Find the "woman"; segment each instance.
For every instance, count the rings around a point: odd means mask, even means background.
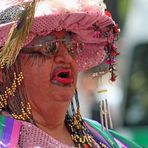
[[[76,87],[77,77],[78,71],[82,71],[101,63],[106,56],[106,61],[109,65],[109,69],[111,72],[111,80],[114,81],[116,76],[114,73],[114,60],[118,53],[115,48],[114,43],[119,31],[116,25],[108,12],[105,12],[105,4],[100,0],[99,2],[90,0],[78,1],[74,0],[70,1],[55,0],[51,1],[46,0],[38,2],[34,0],[32,2],[14,1],[11,6],[1,12],[0,38],[1,54],[0,52],[1,75],[1,83],[0,110],[1,108],[0,129],[1,147],[20,147],[24,148],[39,147],[85,147],[141,147],[133,143],[122,137],[113,131],[107,131],[98,123],[87,119],[83,120],[80,114],[80,109]],[[75,99],[72,99],[74,94]]]

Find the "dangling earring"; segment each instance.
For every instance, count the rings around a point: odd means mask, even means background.
[[[30,116],[32,115],[31,111],[31,107],[29,102],[28,101],[26,105],[25,106],[23,102],[21,102],[21,112],[19,114],[15,113],[10,114],[16,119],[20,120],[24,120],[25,121],[31,119]]]
[[[29,102],[27,100],[23,99],[20,98],[21,99],[17,102],[16,102],[18,105],[19,110],[14,110],[14,107],[12,107],[11,99],[14,98],[13,100],[17,99],[18,98],[19,98],[19,95],[23,95],[23,94],[22,90],[20,93],[19,90],[21,87],[25,87],[21,85],[23,85],[24,76],[23,78],[23,74],[21,71],[16,77],[16,73],[14,73],[14,79],[11,87],[9,91],[10,91],[10,95],[9,93],[10,98],[8,102],[8,106],[11,110],[11,114],[15,119],[20,120],[28,121],[30,120],[32,115],[31,111],[31,107]]]
[[[18,57],[15,63],[9,68],[8,68],[5,66],[3,67],[2,72],[2,76],[4,84],[0,87],[2,87],[0,90],[1,95],[0,96],[0,111],[6,111],[16,119],[19,120],[23,120],[28,121],[34,123],[33,116],[32,117],[31,107],[28,101],[26,92],[24,82],[24,77],[22,72],[21,71],[21,62],[19,57]]]
[[[11,100],[11,98],[16,96],[16,91],[21,84],[24,78],[23,75],[23,73],[21,72],[18,74],[17,75],[15,71],[13,74],[13,79],[12,83],[10,87],[6,87],[3,92],[4,93],[0,94],[0,111],[1,111],[5,108],[11,106],[11,104],[9,100]],[[28,104],[24,104],[21,100],[20,104],[21,102],[20,107],[21,105],[21,112],[19,114],[12,112],[11,115],[16,119],[21,120],[25,120],[31,118],[29,117],[31,114],[31,108],[29,102],[26,103]]]
[[[23,79],[23,76],[21,71],[18,75],[14,72],[13,74],[13,78],[14,78],[12,83],[10,87],[7,87],[4,89],[2,94],[0,94],[0,110],[1,110],[7,106],[8,102],[8,98],[12,96],[15,96],[16,91],[17,87],[17,85],[21,85],[21,83]]]

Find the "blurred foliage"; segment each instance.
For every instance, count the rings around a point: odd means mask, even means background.
[[[132,63],[130,71],[130,76],[128,85],[127,102],[126,107],[127,109],[125,115],[125,125],[148,125],[148,57],[148,44],[146,43],[147,44],[142,44],[135,47],[133,56],[132,61]]]
[[[124,24],[126,17],[128,13],[128,11],[130,7],[132,0],[105,0],[105,2],[107,5],[108,10],[112,13],[113,18],[119,25],[121,29]]]
[[[132,0],[119,0],[118,5],[118,9],[120,20],[123,21],[125,20],[127,14],[131,4]]]

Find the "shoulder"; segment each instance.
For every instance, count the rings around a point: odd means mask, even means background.
[[[117,132],[113,130],[109,129],[109,130],[104,129],[101,124],[95,121],[90,119],[84,118],[84,121],[87,128],[96,141],[97,142],[99,143],[100,141],[105,144],[109,146],[107,147],[124,148],[143,148],[131,140],[128,139],[121,135]]]

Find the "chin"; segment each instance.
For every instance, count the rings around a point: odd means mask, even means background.
[[[50,98],[52,98],[57,101],[66,102],[70,102],[72,100],[75,90],[75,85],[74,84],[70,86],[63,86],[54,84],[50,85],[53,86],[49,88],[51,91],[49,93]]]
[[[65,91],[63,91],[58,95],[56,100],[63,102],[69,102],[67,103],[71,102],[72,98],[73,98],[74,92],[73,90],[69,91],[71,90],[67,91],[63,90]]]

